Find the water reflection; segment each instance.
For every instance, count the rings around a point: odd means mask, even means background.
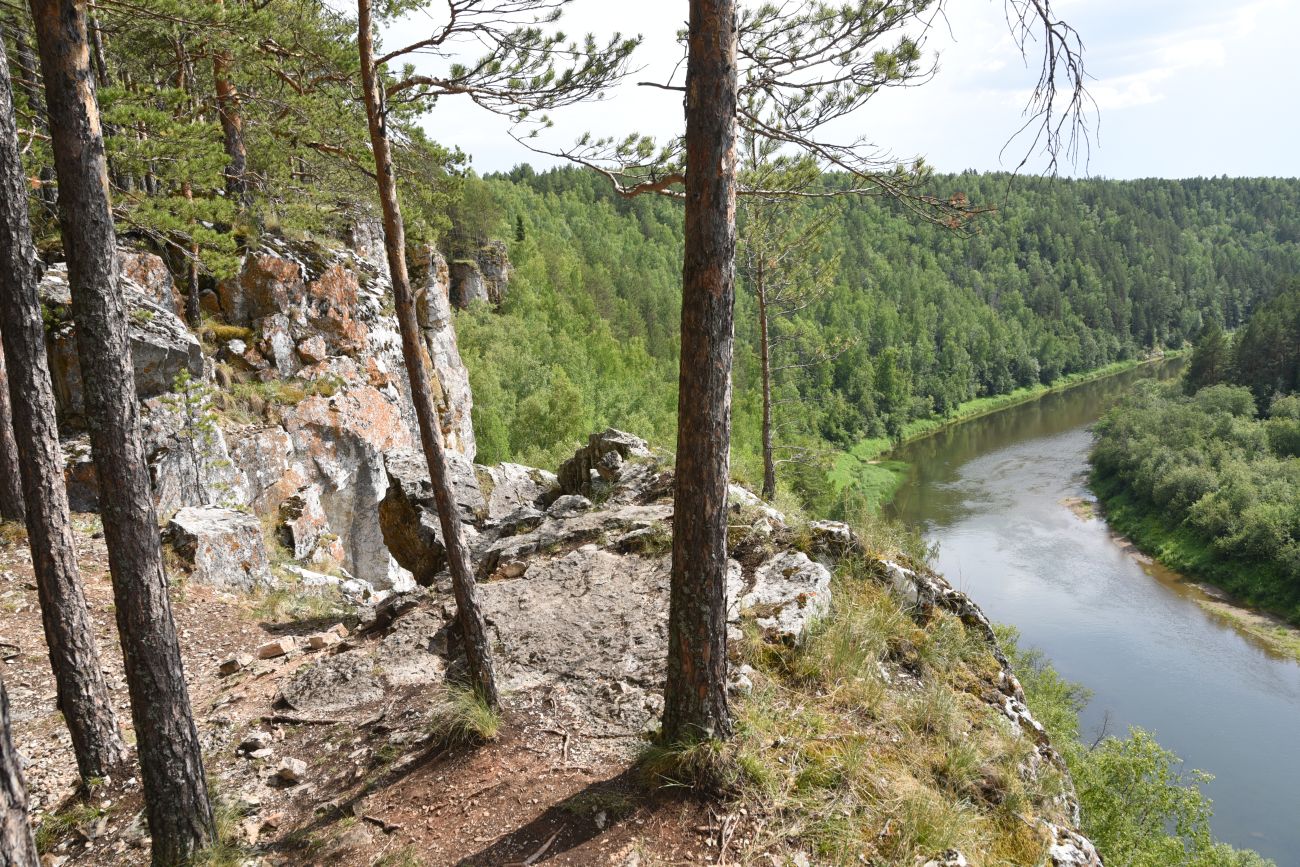
[[[1026,642],[1044,650],[1064,676],[1087,685],[1095,694],[1084,715],[1084,725],[1095,730],[1104,724],[1120,734],[1131,724],[1147,727],[1189,764],[1217,774],[1208,790],[1216,805],[1215,832],[1233,844],[1255,848],[1284,865],[1300,865],[1300,748],[1296,748],[1295,721],[1300,718],[1300,666],[1276,654],[1195,603],[1196,591],[1167,570],[1141,561],[1113,539],[1103,521],[1079,516],[1066,503],[1072,498],[1086,498],[1086,456],[1092,440],[1087,428],[1140,377],[1175,375],[1178,367],[1169,363],[1085,385],[949,429],[900,449],[893,457],[912,464],[910,476],[892,507],[897,516],[924,527],[929,538],[939,543],[938,568],[974,597],[994,619],[1018,626]]]

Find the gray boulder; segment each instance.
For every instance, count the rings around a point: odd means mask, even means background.
[[[752,586],[738,599],[741,616],[752,616],[768,640],[797,641],[803,637],[812,623],[829,613],[831,573],[825,566],[810,559],[803,552],[783,552],[757,568]]]
[[[560,489],[565,494],[578,494],[590,497],[601,491],[607,500],[615,502],[632,502],[645,498],[659,476],[653,461],[653,453],[645,441],[633,435],[611,428],[603,432],[590,435],[587,445],[577,450],[573,457],[561,464],[557,475]]]
[[[211,585],[235,590],[248,591],[271,585],[273,580],[263,540],[261,524],[256,517],[234,510],[215,507],[186,507],[177,512],[164,531],[166,540],[186,566],[192,579]]]
[[[140,400],[170,392],[179,373],[186,369],[196,380],[204,377],[204,359],[199,341],[172,309],[149,297],[143,288],[124,276],[122,283],[127,312],[128,337],[131,350],[137,395]],[[56,266],[48,270],[41,283],[41,295],[46,308],[54,313],[55,323],[50,327],[49,360],[57,405],[63,422],[75,425],[84,424],[84,400],[82,378],[76,347],[75,325],[70,314],[71,298],[67,283],[66,268]]]

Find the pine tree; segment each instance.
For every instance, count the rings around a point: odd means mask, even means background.
[[[806,339],[804,332],[788,325],[790,318],[821,300],[831,288],[838,270],[838,258],[828,255],[824,247],[829,233],[842,217],[841,199],[830,197],[817,209],[810,207],[806,199],[791,195],[754,195],[741,198],[737,264],[744,283],[757,300],[759,373],[762,408],[761,433],[763,467],[762,496],[773,499],[776,488],[775,395],[783,374],[807,370],[837,357],[844,348],[824,338]],[[814,161],[774,158],[775,144],[752,134],[743,137],[741,183],[752,189],[777,189],[817,194],[821,171]]]
[[[49,113],[59,191],[60,216],[92,448],[101,487],[114,493],[100,505],[137,742],[154,865],[170,867],[184,862],[215,839],[215,826],[168,593],[149,473],[142,441],[123,294],[119,283],[107,171],[89,56],[85,6],[76,0],[33,0],[32,9]]]
[[[3,43],[0,37],[0,320],[4,321],[2,350],[12,382],[12,422],[19,458],[29,543],[46,641],[57,686],[58,704],[69,732],[82,781],[110,776],[126,763],[127,755],[110,700],[78,569],[68,505],[38,289],[38,263],[28,220],[26,179],[19,160],[15,119]]]
[[[386,251],[407,368],[424,452],[433,485],[471,678],[481,699],[493,708],[499,703],[484,620],[478,605],[473,572],[451,486],[431,384],[432,366],[421,340],[406,259],[405,227],[400,205],[387,116],[388,107],[398,96],[406,103],[427,103],[442,95],[469,95],[480,105],[523,120],[528,113],[589,98],[620,74],[634,43],[616,38],[602,50],[589,38],[582,49],[532,26],[519,26],[517,22],[544,12],[553,22],[565,0],[507,0],[458,0],[449,3],[449,12],[457,27],[437,30],[433,35],[376,57],[371,0],[358,0],[358,42],[363,90],[385,235]],[[407,69],[401,78],[388,82],[383,75],[383,66],[416,52],[447,60],[465,43],[488,46],[489,55],[470,67],[451,61],[445,75],[417,75]],[[573,59],[574,67],[561,73],[555,69],[556,58],[562,54]]]
[[[4,682],[0,677],[0,867],[39,867],[40,862],[29,822],[26,789],[11,735],[9,704]]]
[[[575,146],[553,153],[602,172],[624,198],[652,192],[685,198],[686,231],[683,288],[677,462],[668,671],[662,736],[669,742],[728,736],[731,727],[726,704],[725,584],[734,281],[737,128],[775,143],[779,150],[804,154],[825,168],[846,173],[854,186],[838,193],[888,195],[928,220],[958,228],[976,211],[964,197],[942,198],[919,191],[930,172],[885,158],[860,140],[844,143],[823,134],[828,125],[855,112],[882,89],[909,85],[928,75],[918,40],[906,28],[934,11],[934,0],[893,0],[882,4],[766,3],[738,10],[735,0],[691,0],[684,82],[652,85],[686,94],[686,134],[662,147],[644,136],[580,139]],[[1070,148],[1087,102],[1078,35],[1053,15],[1048,0],[1007,0],[1008,19],[1021,45],[1039,22],[1046,37],[1043,67],[1029,107],[1034,146],[1043,144],[1054,163],[1059,150]],[[799,194],[791,190],[739,190],[748,195]],[[1069,92],[1058,94],[1058,77],[1068,80]]]
[[[1211,320],[1204,326],[1193,351],[1184,380],[1185,389],[1189,395],[1208,385],[1223,381],[1228,374],[1231,361],[1230,346],[1226,336],[1218,322]]]

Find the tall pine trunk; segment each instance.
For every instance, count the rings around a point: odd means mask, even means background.
[[[27,794],[11,735],[9,704],[3,680],[0,678],[0,867],[39,867],[39,859],[29,822]]]
[[[668,660],[663,736],[670,743],[731,736],[731,722],[726,693],[726,544],[736,244],[736,113],[737,109],[736,12],[734,0],[691,0],[686,87],[686,195],[678,430]]]
[[[755,293],[758,301],[760,334],[760,353],[762,404],[762,446],[764,471],[762,493],[763,498],[770,502],[775,496],[776,481],[775,462],[773,448],[773,436],[770,327],[765,281],[764,265],[760,261],[755,281]]]
[[[15,440],[12,419],[9,382],[3,356],[0,356],[0,520],[24,523],[26,514],[22,491],[18,448]],[[0,62],[5,55],[0,47]]]
[[[125,306],[119,283],[103,141],[88,50],[84,0],[31,0],[53,137],[62,235],[67,262],[88,426],[101,489],[113,492],[101,505],[117,618],[130,694],[155,866],[180,864],[215,839],[214,822],[162,565],[158,525],[141,435]]]
[[[227,195],[234,199],[242,209],[248,205],[247,156],[243,135],[243,125],[239,93],[232,79],[233,55],[227,48],[216,47],[213,51],[213,72],[219,118],[222,126],[225,150],[230,161],[225,170]],[[215,0],[219,15],[224,16],[224,0]]]
[[[37,261],[28,220],[25,180],[19,157],[11,91],[0,38],[0,319],[3,323],[3,355],[7,358],[11,384],[13,432],[18,447],[29,542],[47,644],[57,685],[58,704],[70,732],[81,779],[109,776],[128,760],[110,701],[78,570],[62,468],[52,388],[46,353],[42,310],[38,295]]]
[[[390,142],[387,133],[382,83],[375,65],[370,0],[358,0],[358,43],[364,97],[375,164],[378,193],[381,206],[387,256],[403,348],[424,454],[432,483],[456,599],[459,620],[471,678],[480,697],[494,709],[499,704],[485,622],[477,599],[476,585],[447,468],[440,424],[431,389],[431,363],[423,348],[406,259],[403,221],[400,209]]]

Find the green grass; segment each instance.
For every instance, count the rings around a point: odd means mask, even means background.
[[[756,671],[753,691],[737,704],[737,736],[728,748],[742,803],[759,821],[759,832],[739,861],[788,844],[811,855],[817,864],[919,864],[948,849],[960,849],[974,864],[1039,864],[1048,844],[1032,817],[1062,818],[1056,814],[1064,780],[1048,771],[1031,780],[1019,772],[1035,747],[981,698],[1000,670],[987,642],[944,612],[919,625],[874,577],[875,564],[869,559],[843,563],[835,581],[832,611],[797,648],[766,645],[751,631],[741,651]],[[694,754],[685,763],[689,769],[703,763]],[[712,749],[704,755],[718,763]],[[910,673],[900,681],[899,668]]]
[[[73,803],[56,812],[47,813],[41,821],[34,834],[37,850],[43,854],[51,851],[61,842],[69,837],[76,829],[91,825],[104,815],[104,811],[90,804],[82,803]]]
[[[897,442],[883,436],[861,440],[850,449],[837,455],[828,474],[828,480],[836,494],[851,489],[863,498],[870,508],[877,510],[890,502],[906,480],[910,467],[906,462],[881,459],[900,445],[927,437],[958,423],[970,420],[1038,399],[1047,394],[1060,391],[1132,370],[1153,360],[1128,360],[1113,363],[1090,371],[1071,374],[1060,378],[1050,385],[1036,385],[1018,389],[1006,394],[981,397],[959,404],[948,416],[917,419],[905,424]],[[1183,351],[1170,351],[1156,361],[1176,357]]]
[[[434,739],[450,745],[483,743],[495,740],[500,730],[501,720],[499,712],[488,706],[474,689],[464,686],[456,686],[448,689],[447,693],[435,702],[429,726],[429,733]]]

